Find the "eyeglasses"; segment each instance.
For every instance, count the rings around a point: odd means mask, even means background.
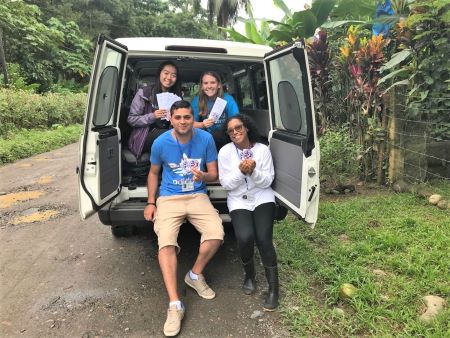
[[[235,133],[235,132],[237,133],[241,133],[243,130],[244,125],[243,124],[239,124],[241,125],[238,125],[233,128],[231,128],[227,129],[227,134],[231,135]]]

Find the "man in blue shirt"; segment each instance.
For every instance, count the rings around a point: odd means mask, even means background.
[[[171,123],[173,128],[163,134],[154,141],[150,155],[151,166],[147,180],[148,200],[144,213],[145,220],[154,221],[154,230],[158,237],[159,248],[158,259],[169,299],[169,306],[167,318],[164,327],[164,335],[173,337],[179,333],[185,310],[177,292],[177,254],[180,249],[176,239],[183,221],[187,220],[201,233],[201,242],[197,258],[192,268],[186,275],[184,280],[186,284],[195,289],[202,298],[211,299],[215,298],[215,293],[207,284],[202,274],[203,270],[214,255],[223,241],[224,233],[222,223],[217,211],[212,205],[206,193],[206,182],[216,181],[218,176],[217,161],[217,151],[212,137],[208,132],[194,128],[194,119],[192,110],[189,102],[183,100],[173,103],[171,109]],[[161,167],[163,171],[158,200],[156,196],[158,185],[158,179]]]

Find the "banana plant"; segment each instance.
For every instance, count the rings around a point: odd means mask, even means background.
[[[338,0],[313,0],[311,7],[308,7],[304,10],[295,12],[290,14],[283,0],[278,0],[273,3],[285,12],[285,16],[283,22],[275,21],[267,21],[270,23],[276,25],[274,29],[271,30],[269,37],[270,40],[274,40],[280,42],[289,42],[301,38],[308,38],[314,36],[316,29],[320,27],[325,23],[336,4]]]
[[[244,22],[245,30],[245,35],[238,32],[233,28],[220,27],[221,30],[229,34],[229,36],[233,41],[242,42],[274,46],[275,42],[269,39],[270,31],[269,23],[264,19],[260,19],[260,28],[258,28],[256,21],[250,13],[250,18],[246,19],[239,17],[238,20]]]

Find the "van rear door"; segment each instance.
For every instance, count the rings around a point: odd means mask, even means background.
[[[80,165],[78,170],[79,186],[79,208],[82,219],[86,219],[115,197],[121,190],[121,147],[120,143],[121,137],[118,125],[122,88],[128,52],[127,47],[100,34],[94,60],[88,95],[88,102],[84,122],[84,132],[80,139]]]
[[[271,130],[269,134],[269,145],[273,158],[275,170],[275,179],[272,187],[279,202],[305,221],[313,226],[317,222],[319,195],[319,168],[320,152],[316,134],[311,84],[306,50],[303,42],[296,42],[281,49],[275,50],[265,55],[264,59],[269,100],[269,108],[271,124]]]

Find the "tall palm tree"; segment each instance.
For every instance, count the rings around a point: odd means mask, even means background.
[[[207,0],[207,9],[208,17],[211,24],[215,18],[218,27],[226,27],[234,24],[238,16],[239,9],[244,8],[246,12],[251,15],[252,11],[251,2],[250,0]],[[194,10],[201,8],[200,7],[201,0],[192,0]]]

